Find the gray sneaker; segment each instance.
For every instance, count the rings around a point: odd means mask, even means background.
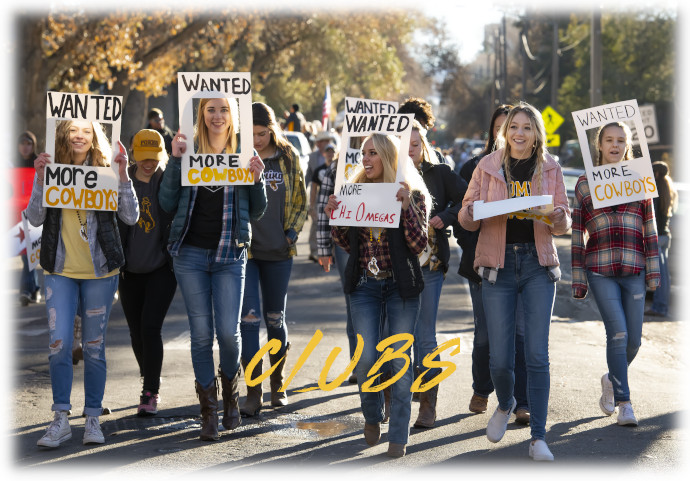
[[[512,398],[511,406],[506,413],[504,412],[497,406],[495,411],[488,423],[486,430],[486,435],[489,441],[496,443],[501,440],[504,435],[507,428],[507,425],[511,415],[517,404],[515,398]]]
[[[99,417],[87,415],[85,425],[85,430],[83,440],[83,445],[90,444],[104,444],[105,440],[99,422]]]
[[[634,414],[632,406],[630,402],[623,402],[618,405],[618,409],[617,424],[623,426],[637,426],[638,422]]]
[[[56,411],[54,415],[54,419],[48,427],[43,437],[38,440],[37,445],[44,447],[55,448],[72,437],[71,429],[67,415],[67,411]]]
[[[600,398],[599,403],[600,408],[605,415],[610,416],[614,413],[615,407],[613,387],[608,375],[608,372],[602,376],[601,380],[602,394]]]

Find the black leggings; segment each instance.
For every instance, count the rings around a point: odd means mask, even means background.
[[[165,316],[176,292],[177,284],[174,273],[166,263],[161,268],[149,273],[133,273],[125,271],[120,274],[119,290],[122,307],[129,327],[132,347],[140,370],[140,375],[144,377],[143,386],[143,391],[149,391],[153,394],[159,393],[163,354],[163,345],[161,331]]]

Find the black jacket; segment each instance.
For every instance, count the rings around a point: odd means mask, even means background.
[[[458,274],[476,283],[481,283],[481,278],[475,271],[473,265],[475,257],[475,253],[479,235],[479,230],[473,231],[468,231],[459,226],[454,232],[462,249],[462,253],[459,267]],[[466,162],[460,170],[460,177],[469,184],[475,169],[483,155],[479,155],[473,157]]]
[[[433,199],[433,204],[429,218],[439,215],[446,227],[451,226],[455,233],[460,226],[458,220],[458,214],[462,206],[462,200],[467,189],[467,183],[446,164],[431,164],[424,161],[421,166],[422,177]],[[443,232],[437,232],[438,256],[443,265],[443,273],[447,272],[450,258],[450,250],[445,228]]]
[[[418,296],[424,288],[423,277],[418,257],[409,250],[404,235],[404,230],[401,226],[395,229],[387,229],[387,233],[391,256],[394,277],[397,283],[398,291],[402,299],[408,299]],[[350,253],[345,270],[344,292],[348,294],[352,293],[356,287],[363,272],[359,265],[359,227],[350,227],[348,231],[348,237],[350,249]]]

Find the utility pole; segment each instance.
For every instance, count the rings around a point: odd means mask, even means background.
[[[601,38],[601,10],[597,8],[592,12],[591,27],[591,52],[590,83],[591,87],[590,94],[590,99],[591,107],[597,106],[603,104],[602,87],[602,61]]]
[[[551,70],[551,101],[550,103],[551,107],[557,110],[557,104],[559,81],[559,35],[557,18],[553,20],[553,38]]]
[[[529,20],[525,14],[521,31],[521,46],[522,74],[522,90],[521,95],[523,100],[527,102],[527,79],[528,61],[525,42],[528,37],[528,24]]]
[[[502,20],[501,48],[502,54],[502,62],[501,75],[502,79],[501,84],[501,103],[504,104],[506,103],[507,95],[507,45],[506,18],[504,12]]]

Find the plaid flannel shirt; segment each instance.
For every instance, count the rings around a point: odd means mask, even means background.
[[[334,193],[336,170],[337,172],[337,162],[333,162],[326,169],[325,173],[317,198],[316,211],[317,209],[317,228],[316,232],[317,246],[317,253],[318,257],[325,257],[332,256],[333,242],[332,244],[331,230],[328,216],[325,214],[324,209],[328,201],[330,195]]]
[[[585,174],[578,179],[575,191],[575,199],[572,218],[572,293],[575,298],[584,298],[587,293],[587,285],[586,270],[610,277],[622,277],[636,274],[645,268],[645,277],[648,287],[658,286],[660,281],[660,272],[655,218],[652,200],[648,199],[619,205],[597,209],[593,208],[589,187]]]
[[[359,231],[359,259],[360,267],[365,270],[372,257],[376,257],[378,267],[382,271],[390,271],[392,266],[389,243],[387,236],[387,229],[383,229],[377,241],[375,233],[370,241],[370,229],[362,227]],[[408,247],[413,254],[418,255],[423,251],[427,244],[428,238],[428,229],[425,216],[421,215],[419,220],[411,202],[407,209],[402,212],[401,218],[402,226]],[[331,231],[334,241],[349,253],[350,248],[347,234],[349,227],[332,226]],[[413,192],[413,196],[420,212],[425,212],[426,208],[424,198],[419,192]]]

